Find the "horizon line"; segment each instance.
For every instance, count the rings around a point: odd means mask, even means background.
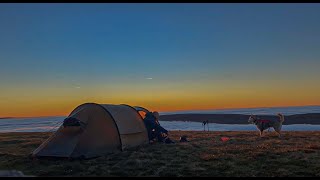
[[[207,111],[224,110],[233,110],[250,109],[267,108],[279,108],[302,107],[319,106],[320,106],[320,105],[297,105],[295,106],[273,106],[257,107],[239,108],[225,108],[207,109],[198,109],[182,110],[164,111],[163,112],[159,111],[159,113],[160,115],[164,113],[176,113],[180,112],[197,111]],[[20,116],[15,116],[9,117],[11,116],[1,117],[0,115],[0,119],[6,119],[23,118],[37,118],[54,117],[66,117],[69,115],[50,115],[46,116],[24,116],[18,117]]]

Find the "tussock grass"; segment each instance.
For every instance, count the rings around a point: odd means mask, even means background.
[[[26,175],[45,176],[235,176],[239,177],[244,176],[320,176],[320,132],[283,132],[283,137],[279,139],[274,132],[267,132],[263,138],[258,137],[258,132],[249,132],[247,131],[229,132],[171,131],[170,136],[177,144],[163,144],[157,143],[150,145],[146,145],[128,150],[88,160],[40,159],[29,159],[28,155],[46,139],[50,136],[50,133],[0,133],[0,170],[9,170],[13,169],[21,171]],[[178,141],[181,135],[187,135],[190,142],[180,143]],[[231,139],[226,142],[222,142],[219,138],[225,136]]]

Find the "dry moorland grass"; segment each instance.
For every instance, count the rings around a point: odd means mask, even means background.
[[[263,138],[258,138],[258,132],[241,131],[235,132],[208,132],[186,131],[171,131],[170,136],[178,143],[174,144],[160,144],[144,145],[140,147],[88,160],[41,159],[35,159],[33,160],[28,158],[29,153],[39,146],[45,139],[49,137],[50,133],[0,133],[0,170],[6,170],[13,169],[21,171],[25,174],[39,176],[320,176],[320,131],[308,132],[283,132],[283,138],[278,138],[276,134],[271,132],[266,134]],[[182,143],[177,142],[182,135],[187,135],[190,142]],[[230,141],[222,142],[219,138],[223,136],[230,137]]]

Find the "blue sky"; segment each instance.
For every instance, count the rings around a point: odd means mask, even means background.
[[[77,4],[51,4],[0,4],[0,59],[1,63],[0,80],[2,85],[6,91],[3,96],[15,96],[9,93],[11,89],[30,88],[38,89],[72,84],[77,87],[89,87],[100,88],[101,84],[112,83],[115,87],[131,89],[136,85],[143,87],[150,85],[149,77],[156,83],[163,85],[180,83],[181,87],[173,87],[185,89],[185,84],[199,83],[196,85],[205,89],[210,83],[219,83],[227,88],[230,83],[238,83],[246,86],[261,81],[277,85],[282,83],[291,88],[297,86],[303,86],[306,82],[311,84],[318,80],[319,75],[320,39],[320,4],[194,4]],[[62,94],[66,92],[56,89],[55,93]],[[53,92],[47,91],[49,96]]]

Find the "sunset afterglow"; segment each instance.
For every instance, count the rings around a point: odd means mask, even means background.
[[[83,103],[92,102],[107,104],[125,104],[142,106],[159,112],[186,110],[205,110],[214,109],[287,106],[320,105],[319,69],[320,65],[320,4],[141,4],[0,4],[0,60],[1,64],[0,79],[1,84],[0,95],[0,117],[18,117],[67,115],[77,106]]]

